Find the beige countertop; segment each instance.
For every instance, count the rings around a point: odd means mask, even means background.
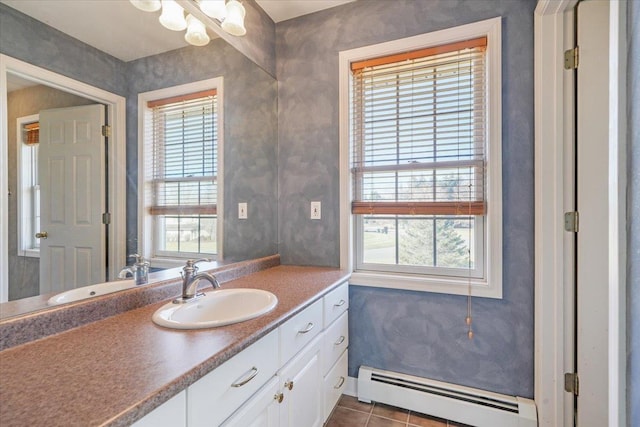
[[[0,352],[0,426],[126,426],[137,420],[248,346],[348,278],[348,272],[336,269],[313,267],[277,266],[223,284],[223,288],[257,288],[273,292],[278,298],[278,304],[274,310],[258,318],[233,325],[210,329],[183,331],[168,329],[156,325],[150,320],[154,311],[166,302],[152,304]]]

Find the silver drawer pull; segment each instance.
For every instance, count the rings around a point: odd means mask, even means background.
[[[309,322],[306,328],[302,330],[298,331],[298,333],[303,334],[305,334],[309,332],[314,328],[314,324],[311,322]]]
[[[335,342],[334,343],[335,346],[338,346],[342,344],[345,340],[345,336],[340,336],[340,338]]]
[[[245,379],[234,382],[236,383],[231,384],[231,386],[236,388],[242,386],[246,384],[250,381],[258,374],[258,370],[256,367],[252,367],[250,371],[249,370],[249,374]]]
[[[334,307],[339,307],[343,306],[346,302],[345,300],[341,299],[339,303],[334,304]]]
[[[338,384],[334,386],[334,389],[337,389],[341,388],[345,381],[345,377],[343,376],[341,376]]]

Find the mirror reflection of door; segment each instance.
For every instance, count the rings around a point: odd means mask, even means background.
[[[102,134],[102,128],[105,124],[105,108],[101,104],[40,111],[40,138],[38,158],[38,175],[40,179],[40,229],[38,233],[40,240],[40,294],[65,290],[101,282],[106,280],[105,250],[106,228],[103,222],[102,213],[107,212],[105,196],[105,138]]]
[[[43,230],[32,221],[32,216],[38,213],[34,205],[34,192],[29,189],[29,175],[37,177],[37,169],[38,161],[28,161],[30,156],[25,156],[25,152],[35,151],[27,147],[25,139],[25,125],[39,121],[39,112],[43,110],[95,104],[94,101],[60,90],[28,80],[20,78],[8,73],[7,78],[8,151],[8,175],[8,183],[10,192],[8,210],[8,254],[9,258],[8,273],[9,279],[8,300],[15,300],[40,294],[40,252],[37,240],[33,238],[36,233]],[[98,282],[105,281],[104,266],[102,272]],[[106,185],[100,190],[105,201]],[[101,174],[104,184],[104,172],[93,171]],[[104,171],[104,160],[99,170]],[[38,142],[36,152],[40,149]],[[31,174],[28,169],[32,168]]]

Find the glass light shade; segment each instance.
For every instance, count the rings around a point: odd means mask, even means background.
[[[242,36],[246,34],[246,30],[244,26],[245,10],[241,3],[236,0],[231,0],[226,4],[227,16],[220,26],[228,33],[235,36]]]
[[[206,31],[204,24],[196,18],[189,14],[186,19],[187,25],[187,31],[185,35],[185,40],[190,44],[196,46],[203,46],[209,43],[210,39]]]
[[[182,7],[173,0],[162,0],[162,12],[159,18],[160,23],[166,28],[170,30],[177,31],[181,31],[186,29],[187,25],[186,21],[184,17],[184,12]]]
[[[130,0],[130,3],[140,10],[148,12],[155,12],[161,8],[161,4],[160,0]]]
[[[226,11],[225,0],[200,0],[199,5],[202,12],[211,17],[220,20],[218,21],[223,21],[226,17],[227,12]]]

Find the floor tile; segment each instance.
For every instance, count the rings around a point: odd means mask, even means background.
[[[447,427],[447,420],[411,411],[409,417],[409,425],[413,427],[413,426],[424,427]]]
[[[407,422],[403,422],[386,418],[379,417],[374,415],[372,415],[369,420],[367,427],[405,427]]]
[[[325,425],[325,427],[366,427],[369,414],[367,413],[356,411],[339,406],[335,408],[331,416]]]
[[[338,406],[347,407],[345,408],[353,409],[358,411],[370,413],[374,405],[369,403],[360,402],[356,397],[346,395],[342,395],[338,403]]]
[[[403,409],[387,405],[376,403],[373,409],[372,414],[377,416],[399,421],[406,423],[408,418],[408,411]]]

